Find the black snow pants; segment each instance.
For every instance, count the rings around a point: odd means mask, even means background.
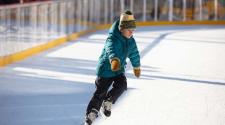
[[[96,90],[93,95],[93,96],[90,101],[87,107],[86,115],[87,114],[92,110],[90,109],[95,109],[99,111],[104,100],[106,100],[110,101],[114,104],[119,97],[127,88],[127,83],[126,76],[124,74],[120,74],[120,75],[113,77],[109,78],[97,77],[95,81],[96,89]],[[109,89],[112,84],[112,87],[109,91]]]

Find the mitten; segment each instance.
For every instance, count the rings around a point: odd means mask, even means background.
[[[138,79],[140,77],[141,71],[140,67],[136,68],[133,69],[134,74]]]
[[[120,68],[120,63],[118,59],[113,59],[111,62],[111,70],[114,71],[118,71]]]

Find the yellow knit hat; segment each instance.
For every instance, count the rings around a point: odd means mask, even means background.
[[[124,29],[135,29],[136,27],[136,22],[134,16],[131,11],[127,10],[120,15],[119,30]]]

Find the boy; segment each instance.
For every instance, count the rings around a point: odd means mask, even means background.
[[[102,105],[103,112],[105,116],[109,117],[111,114],[111,106],[115,103],[118,98],[127,88],[127,82],[126,78],[125,73],[126,58],[129,58],[133,67],[134,75],[139,78],[141,72],[140,67],[140,56],[137,48],[136,43],[133,37],[133,33],[136,27],[135,19],[131,11],[128,10],[120,15],[120,20],[115,21],[111,27],[109,33],[109,35],[107,39],[98,63],[97,70],[97,77],[95,81],[96,89],[91,100],[90,101],[87,107],[86,118],[86,124],[91,125],[94,120],[98,117],[98,113]],[[112,89],[108,90],[111,86],[112,84]]]

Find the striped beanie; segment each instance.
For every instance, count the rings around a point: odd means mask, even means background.
[[[136,28],[136,24],[135,21],[136,23],[134,16],[131,11],[127,10],[120,15],[119,30],[124,29],[135,29]]]

